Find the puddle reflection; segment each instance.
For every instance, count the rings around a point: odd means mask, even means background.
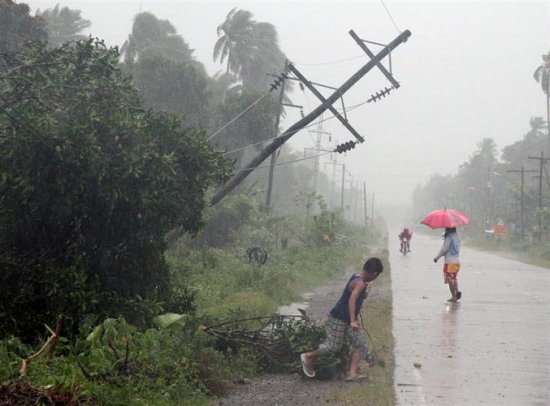
[[[458,310],[460,306],[458,303],[447,303],[444,308],[442,313],[441,334],[441,347],[451,351],[455,346],[457,342],[456,334],[458,329],[457,326],[457,318]]]

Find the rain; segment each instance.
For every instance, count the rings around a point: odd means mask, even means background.
[[[17,398],[49,404],[136,404],[361,404],[349,383],[356,386],[368,404],[409,405],[542,405],[550,403],[550,329],[547,325],[550,302],[550,2],[540,1],[249,0],[245,1],[0,0],[0,301],[0,404],[15,404]],[[351,351],[321,356],[315,367],[300,356],[324,344],[331,312],[343,291],[352,291],[351,274],[363,277],[367,297],[359,320],[369,348],[356,374],[368,376],[367,382],[354,382]],[[362,274],[369,258],[380,258],[384,269],[375,281]]]

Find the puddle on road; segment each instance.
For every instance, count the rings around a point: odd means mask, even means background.
[[[291,303],[291,304],[279,307],[278,312],[279,315],[295,315],[297,316],[301,314],[298,309],[307,309],[309,306],[309,301],[313,295],[312,291],[307,293],[303,294],[304,301]]]

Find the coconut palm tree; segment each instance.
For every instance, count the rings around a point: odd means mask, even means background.
[[[529,122],[531,129],[531,131],[527,134],[532,134],[530,133],[536,134],[540,133],[545,127],[547,123],[546,122],[542,117],[531,117]]]
[[[252,13],[246,10],[240,10],[233,8],[227,15],[225,21],[217,27],[217,33],[219,37],[214,47],[213,56],[214,61],[220,60],[222,64],[227,57],[227,64],[226,73],[232,73],[239,75],[243,65],[248,58],[251,51],[254,45],[254,39],[253,27],[255,22],[252,18]]]
[[[180,63],[191,63],[197,68],[204,72],[204,67],[194,59],[192,50],[187,43],[177,32],[174,26],[167,20],[161,20],[149,12],[145,12],[135,15],[132,31],[127,39],[120,49],[126,63],[136,62],[146,54],[153,56],[160,56],[173,62]]]
[[[543,64],[538,67],[534,73],[534,77],[536,81],[540,83],[543,91],[548,97],[550,94],[550,52],[546,55],[542,55]]]
[[[87,38],[80,33],[91,25],[91,21],[81,18],[81,10],[73,10],[67,7],[60,8],[59,3],[52,9],[47,9],[42,12],[37,10],[36,15],[43,18],[45,21],[48,34],[48,47],[55,48],[67,42],[81,40]]]
[[[29,5],[23,3],[19,4],[11,1],[0,1],[0,54],[16,52],[24,43],[34,41],[45,41],[47,38],[47,33],[44,22],[40,17],[31,17]],[[0,61],[0,72],[2,68],[3,61]]]
[[[279,48],[276,29],[272,24],[262,22],[254,24],[253,33],[253,44],[248,55],[248,58],[243,61],[241,72],[241,77],[243,81],[243,86],[245,89],[258,90],[265,90],[269,84],[273,79],[269,74],[277,73],[281,71],[285,62],[285,56]]]
[[[238,95],[242,93],[242,86],[237,78],[232,74],[220,71],[215,74],[212,79],[214,79],[210,82],[210,86],[212,95],[212,103],[220,105],[224,103],[226,97]]]
[[[228,14],[225,21],[216,29],[219,37],[214,47],[213,56],[214,61],[219,60],[222,64],[227,59],[226,72],[238,76],[242,81],[244,90],[254,92],[266,91],[273,78],[268,75],[280,72],[284,65],[285,57],[279,48],[276,29],[272,24],[264,22],[257,22],[252,19],[252,14],[248,11],[234,8]]]
[[[550,51],[547,55],[542,55],[543,64],[538,67],[534,73],[534,77],[536,81],[540,83],[543,91],[546,95],[547,107],[547,122],[548,150],[550,154]]]

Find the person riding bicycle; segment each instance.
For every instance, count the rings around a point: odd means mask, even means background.
[[[400,252],[403,252],[405,246],[405,242],[407,243],[409,248],[408,251],[410,251],[410,241],[412,237],[412,233],[409,229],[405,227],[401,232],[399,235],[400,243]]]

